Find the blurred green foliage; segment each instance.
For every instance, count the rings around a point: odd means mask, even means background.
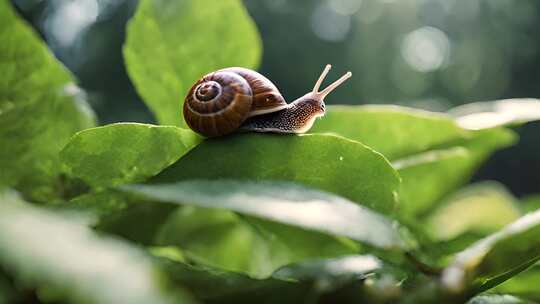
[[[24,24],[17,22],[17,17],[5,0],[0,5],[0,38],[3,42],[0,46],[0,63],[3,74],[0,81],[0,138],[2,138],[2,148],[0,152],[0,186],[18,186],[23,185],[33,188],[31,196],[47,200],[51,198],[56,186],[55,180],[60,178],[58,152],[67,142],[70,136],[75,132],[95,125],[93,113],[79,96],[80,90],[74,85],[72,74],[59,64],[49,51],[37,38],[34,32]],[[17,155],[19,160],[14,163],[11,159],[12,155]]]
[[[45,302],[63,300],[67,300],[71,303],[175,303],[179,301],[189,304],[189,299],[178,291],[168,294],[162,281],[160,272],[139,249],[112,238],[101,237],[93,233],[82,219],[35,208],[24,202],[14,193],[5,192],[1,194],[2,211],[0,215],[0,263],[6,270],[15,275],[22,286],[35,287],[36,291]],[[124,290],[130,292],[118,292]]]

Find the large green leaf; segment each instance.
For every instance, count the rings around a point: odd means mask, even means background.
[[[306,259],[329,258],[358,252],[358,245],[346,239],[336,238],[344,236],[368,245],[389,251],[402,250],[406,247],[397,230],[396,224],[366,208],[332,195],[286,183],[270,182],[211,181],[197,180],[166,184],[121,186],[123,190],[138,195],[147,200],[201,207],[206,209],[187,207],[181,208],[167,219],[157,238],[157,244],[163,246],[179,246],[185,253],[187,257],[201,263],[228,270],[243,272],[258,278],[266,278],[279,267]]]
[[[200,137],[191,131],[171,126],[161,126],[133,123],[119,123],[85,130],[76,134],[61,152],[61,159],[71,175],[82,179],[93,186],[105,186],[118,185],[124,183],[141,181],[160,172],[164,168],[173,163],[199,143]]]
[[[161,124],[183,125],[181,109],[185,95],[198,78],[207,73],[227,66],[238,66],[254,68],[258,65],[261,53],[260,39],[256,28],[240,0],[183,0],[177,1],[141,0],[135,15],[129,24],[126,44],[124,48],[124,53],[128,72],[138,91]]]
[[[471,103],[460,106],[450,110],[449,113],[455,117],[456,121],[461,127],[474,130],[490,128],[501,126],[524,123],[531,121],[540,120],[540,100],[536,99],[509,99],[495,101]]]
[[[330,106],[325,117],[314,125],[312,133],[335,133],[364,143],[387,157],[398,170],[403,181],[400,194],[400,214],[411,216],[424,212],[446,195],[465,183],[482,162],[495,150],[513,143],[515,139],[511,131],[500,128],[475,132],[461,128],[450,117],[443,114],[393,106]]]
[[[140,195],[149,200],[156,201],[189,205],[208,208],[224,209],[272,221],[338,236],[343,236],[377,247],[389,250],[396,249],[403,249],[405,245],[392,221],[364,207],[337,196],[287,183],[267,182],[255,182],[194,180],[167,184],[141,185],[124,185],[122,189]]]
[[[118,240],[99,236],[73,218],[68,218],[21,202],[13,193],[0,195],[0,266],[30,287],[46,290],[52,301],[67,300],[71,303],[173,303],[190,301],[179,291],[174,294],[167,292],[163,275],[140,250]]]
[[[439,241],[450,240],[464,233],[474,233],[477,235],[485,235],[492,233],[519,218],[521,214],[521,212],[514,197],[501,185],[495,182],[483,182],[465,188],[453,194],[442,202],[439,207],[426,219],[427,229],[433,238]]]
[[[383,156],[360,143],[331,135],[316,135],[290,136],[265,134],[239,134],[222,138],[206,140],[175,163],[150,181],[156,183],[169,183],[190,179],[211,179],[228,178],[235,179],[292,181],[340,195],[358,203],[385,214],[394,211],[399,183],[399,179],[395,171]]]
[[[426,212],[438,203],[445,196],[466,183],[478,167],[496,150],[509,145],[515,141],[515,135],[511,130],[499,128],[474,132],[470,138],[449,143],[447,148],[429,151],[393,161],[393,165],[398,171],[403,181],[400,194],[401,201],[400,210],[400,215],[413,217]]]
[[[467,292],[467,290],[483,290],[501,283],[505,280],[525,269],[540,258],[540,211],[536,211],[521,218],[497,232],[477,242],[457,255],[451,264],[447,267],[443,273],[442,281],[444,285],[450,292],[459,293]]]
[[[343,240],[322,234],[241,215],[225,210],[208,209],[186,206],[169,216],[156,238],[156,244],[163,246],[177,246],[182,249],[185,258],[190,261],[224,270],[244,273],[255,278],[267,278],[279,267],[306,259],[334,257],[354,253],[359,250],[357,245],[347,240]]]
[[[166,257],[159,259],[171,280],[188,288],[193,292],[196,297],[202,300],[206,303],[253,303],[257,302],[270,303],[298,303],[304,300],[310,286],[307,284],[303,284],[272,278],[260,280],[238,273],[223,271],[205,266],[188,264]],[[156,249],[170,251],[172,248],[156,248]]]
[[[361,142],[380,152],[390,160],[425,151],[433,147],[440,146],[449,142],[470,137],[469,132],[457,126],[450,117],[439,113],[418,110],[404,107],[380,105],[369,105],[365,106],[329,106],[325,117],[317,121],[310,133],[335,133]]]
[[[17,16],[9,1],[3,0],[0,3],[0,63],[0,156],[0,185],[15,186],[29,195],[44,200],[55,197],[58,185],[57,178],[60,168],[57,154],[72,134],[79,130],[92,126],[94,122],[93,114],[81,98],[80,90],[73,84],[73,77],[53,56],[31,28]]]

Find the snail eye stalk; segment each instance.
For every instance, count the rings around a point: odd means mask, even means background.
[[[321,91],[319,91],[322,84],[328,73],[331,68],[331,64],[327,64],[316,82],[312,91],[312,92],[317,98],[318,99],[322,101],[329,94],[348,79],[353,75],[350,71],[345,74],[342,76],[337,80]]]

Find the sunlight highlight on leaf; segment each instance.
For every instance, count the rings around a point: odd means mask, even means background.
[[[430,214],[426,222],[428,228],[429,234],[438,240],[450,240],[464,233],[471,232],[482,235],[494,232],[506,225],[519,218],[521,214],[516,200],[502,185],[495,182],[483,182],[466,187],[453,194],[439,205],[441,206]]]
[[[456,255],[452,263],[443,271],[442,282],[445,288],[454,293],[463,292],[465,288],[480,288],[484,284],[489,285],[491,280],[495,281],[499,276],[503,276],[507,273],[519,268],[540,258],[540,210],[526,215],[497,232],[477,242],[465,250]]]
[[[367,255],[353,255],[332,259],[306,261],[281,268],[274,273],[273,277],[285,279],[306,280],[311,280],[315,279],[332,281],[338,277],[346,277],[351,276],[357,278],[382,267],[382,261],[373,256]]]
[[[309,259],[334,257],[356,253],[360,248],[359,244],[350,240],[312,231],[305,230],[292,225],[286,225],[223,209],[197,207],[186,205],[170,214],[156,236],[155,243],[160,246],[173,246],[181,248],[186,260],[218,269],[246,274],[253,278],[264,279],[269,278],[275,270],[285,265]],[[157,204],[164,206],[175,206],[170,204]]]
[[[226,209],[269,220],[335,235],[343,236],[378,247],[393,250],[405,248],[405,244],[401,239],[393,223],[379,214],[337,196],[287,183],[235,181],[225,180],[215,181],[196,180],[167,184],[143,185],[128,185],[121,188],[132,193],[140,194],[149,199],[165,202],[192,205],[201,207]]]
[[[540,100],[536,99],[508,99],[504,100],[472,103],[460,106],[450,110],[449,113],[454,116],[458,125],[466,129],[476,130],[529,122],[532,121],[540,120]]]

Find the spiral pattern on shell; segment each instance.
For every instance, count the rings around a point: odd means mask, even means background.
[[[246,80],[238,74],[224,71],[218,71],[205,76],[196,83],[190,90],[186,97],[183,108],[184,116],[186,122],[190,128],[203,135],[210,137],[219,136],[231,133],[239,127],[246,120],[251,109],[253,100],[252,95],[252,89]]]

